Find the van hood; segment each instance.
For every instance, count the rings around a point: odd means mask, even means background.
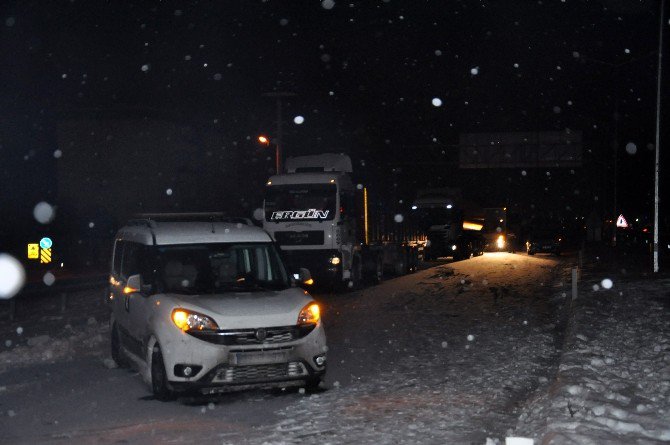
[[[173,308],[182,308],[194,311],[210,317],[216,322],[220,329],[250,329],[262,327],[291,326],[296,324],[300,311],[314,299],[300,288],[291,288],[281,291],[245,292],[231,292],[223,294],[203,295],[192,295],[166,294],[161,299],[163,304],[167,304]]]

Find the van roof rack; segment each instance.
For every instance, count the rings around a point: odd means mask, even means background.
[[[156,227],[156,222],[219,222],[249,225],[253,225],[252,221],[248,218],[242,217],[229,216],[222,212],[183,212],[179,213],[146,213],[134,215],[134,218],[128,221],[128,225],[142,225],[150,227]]]

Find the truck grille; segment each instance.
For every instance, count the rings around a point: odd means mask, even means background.
[[[323,245],[325,236],[323,231],[304,231],[300,232],[286,231],[278,231],[274,233],[276,242],[281,245]]]

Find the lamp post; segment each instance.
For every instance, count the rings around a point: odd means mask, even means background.
[[[275,156],[276,170],[276,174],[280,174],[280,147],[278,141],[275,141]],[[260,135],[257,139],[260,143],[265,145],[268,146],[270,145],[270,139],[264,135]]]

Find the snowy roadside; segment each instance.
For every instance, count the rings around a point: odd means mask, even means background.
[[[537,444],[644,444],[667,443],[670,439],[670,325],[667,318],[670,307],[670,280],[647,277],[630,279],[624,270],[615,271],[610,269],[606,275],[603,270],[593,272],[580,283],[578,298],[572,302],[571,314],[557,377],[547,393],[539,394],[522,412],[515,432],[517,436],[533,437]]]
[[[670,279],[633,278],[612,266],[587,267],[578,297],[569,308],[570,318],[556,377],[546,375],[546,367],[556,356],[553,337],[556,319],[526,303],[542,304],[539,298],[523,299],[524,286],[510,287],[510,293],[498,306],[489,304],[492,289],[500,278],[521,271],[523,261],[550,261],[518,255],[506,260],[497,274],[449,275],[450,267],[444,265],[367,290],[366,299],[341,296],[343,322],[335,320],[331,335],[334,349],[341,345],[338,363],[351,372],[351,382],[330,380],[327,392],[306,395],[276,412],[281,420],[257,427],[243,435],[219,433],[212,437],[227,443],[441,443],[503,444],[505,436],[533,437],[537,444],[653,444],[670,442],[670,326],[667,322]],[[20,323],[21,335],[16,324],[7,327],[0,355],[0,393],[12,389],[1,376],[7,369],[45,363],[69,361],[85,355],[109,366],[106,308],[95,301],[95,293],[72,298],[72,311],[58,315],[57,307],[40,306],[42,310]],[[548,289],[553,305],[564,303],[570,285],[563,282],[558,288]],[[370,364],[365,357],[374,357],[374,367],[366,372],[353,363]],[[463,314],[474,310],[478,323],[472,324]],[[402,334],[392,340],[378,334],[396,331]],[[368,313],[378,312],[377,324],[370,324]],[[0,416],[15,416],[14,406]],[[465,263],[465,267],[478,267],[476,259]],[[356,327],[349,333],[339,326]]]
[[[106,366],[110,367],[114,366],[108,355],[108,309],[96,298],[101,291],[82,290],[72,294],[67,312],[60,311],[60,301],[51,297],[34,298],[33,300],[21,302],[22,314],[17,321],[5,323],[0,331],[2,343],[0,347],[0,375],[10,368],[72,360],[77,357],[84,355],[97,357]],[[8,314],[0,310],[0,317],[5,319],[9,318]],[[8,309],[7,305],[2,309]]]

